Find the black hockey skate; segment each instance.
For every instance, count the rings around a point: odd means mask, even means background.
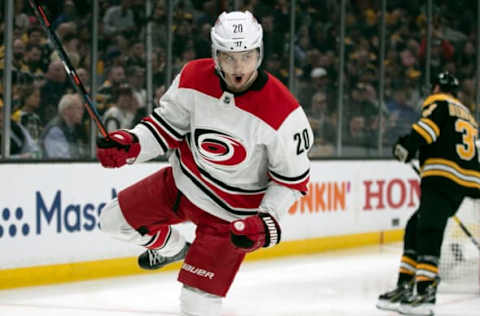
[[[159,269],[168,264],[184,259],[186,255],[191,244],[187,242],[180,252],[175,255],[170,257],[166,257],[161,255],[158,250],[153,249],[149,249],[143,253],[138,257],[138,265],[143,269],[150,270],[154,270]]]
[[[405,282],[398,285],[395,289],[380,295],[378,298],[376,305],[377,308],[382,310],[397,311],[399,307],[401,301],[413,295],[414,282],[410,281],[411,282]]]
[[[432,284],[425,289],[424,293],[418,293],[405,298],[401,300],[398,312],[403,315],[424,316],[430,316],[434,315],[434,306],[436,302],[436,294],[438,283],[438,279]]]

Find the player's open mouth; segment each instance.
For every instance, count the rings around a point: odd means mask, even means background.
[[[241,83],[242,81],[243,76],[234,76],[234,81],[237,83]]]

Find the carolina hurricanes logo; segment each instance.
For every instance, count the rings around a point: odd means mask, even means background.
[[[215,130],[200,129],[196,129],[194,135],[194,140],[200,154],[205,160],[218,165],[231,166],[236,165],[244,161],[247,155],[245,147],[236,139],[232,136]]]

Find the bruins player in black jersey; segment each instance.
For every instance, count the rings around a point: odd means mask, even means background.
[[[407,315],[434,315],[433,309],[436,299],[436,290],[439,282],[438,267],[444,231],[449,217],[455,214],[465,196],[470,196],[478,198],[480,186],[480,163],[476,145],[478,126],[469,109],[456,98],[459,82],[451,73],[443,72],[436,77],[432,85],[433,92],[423,103],[421,117],[413,126],[410,133],[399,138],[393,149],[393,157],[407,164],[419,151],[419,159],[421,170],[421,195],[419,208],[408,220],[405,231],[403,252],[400,265],[397,288],[379,296],[377,304],[378,309],[394,310]]]

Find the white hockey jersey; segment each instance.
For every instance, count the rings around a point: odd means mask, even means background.
[[[170,157],[175,182],[180,191],[193,203],[207,212],[225,220],[230,221],[262,211],[271,212],[278,220],[301,194],[306,192],[309,179],[310,164],[307,154],[312,145],[313,134],[303,110],[295,99],[279,80],[260,70],[258,77],[247,91],[235,94],[228,91],[223,80],[216,74],[213,59],[198,59],[187,64],[161,99],[157,108],[131,131],[140,139],[141,151],[136,162],[147,161],[174,148],[174,152]]]

